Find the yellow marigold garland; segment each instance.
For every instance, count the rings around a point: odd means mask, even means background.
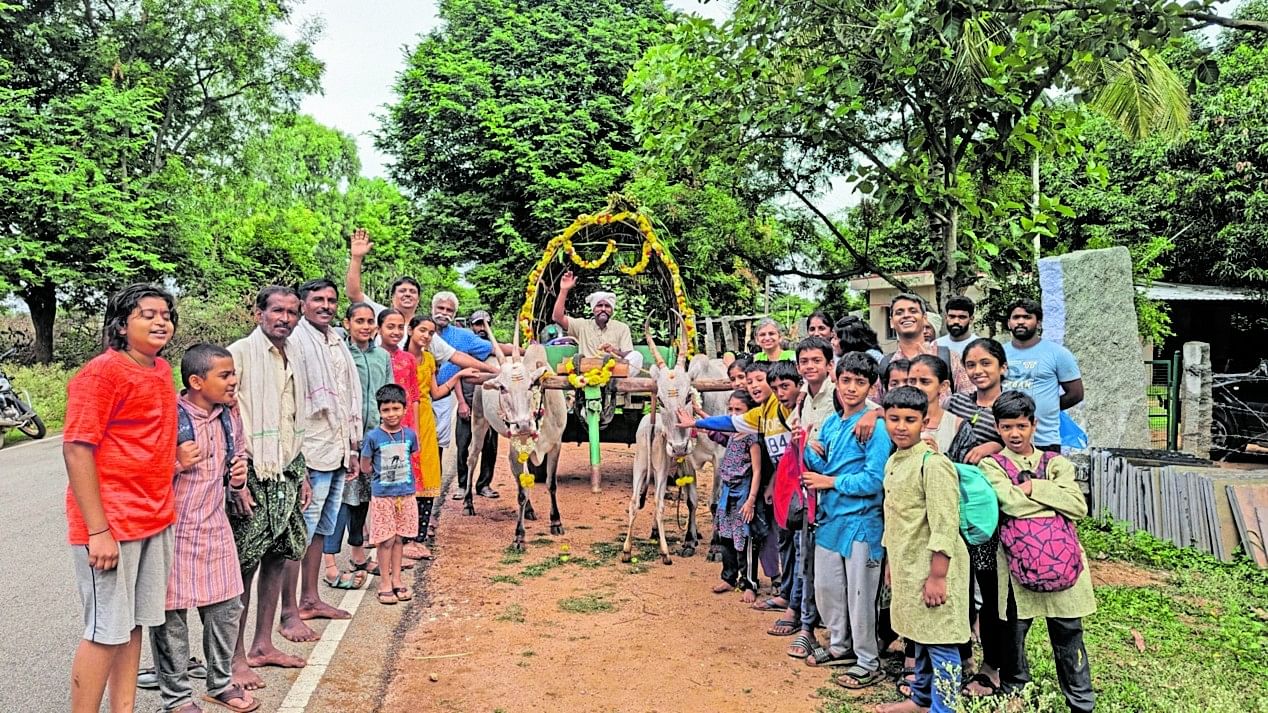
[[[576,373],[572,359],[566,362],[563,370],[567,377],[569,384],[574,388],[578,389],[588,386],[602,387],[608,383],[612,377],[612,371],[617,362],[615,358],[609,357],[602,366],[590,369],[581,374]]]
[[[618,266],[618,271],[631,276],[638,275],[646,269],[654,252],[670,272],[676,305],[684,321],[688,337],[688,355],[693,354],[697,332],[694,312],[688,304],[678,265],[668,251],[656,236],[647,217],[641,214],[625,211],[615,214],[582,215],[562,233],[549,241],[541,257],[529,276],[525,296],[525,301],[518,315],[518,325],[526,341],[533,340],[532,310],[541,279],[547,266],[561,248],[574,263],[585,269],[594,269],[604,265],[616,250],[615,242],[610,239],[603,254],[595,260],[585,261],[576,251],[570,239],[578,232],[592,225],[606,225],[617,222],[634,221],[644,238],[640,260],[632,266]]]

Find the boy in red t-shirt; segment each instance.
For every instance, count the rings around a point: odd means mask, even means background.
[[[170,365],[157,354],[168,344],[178,323],[174,300],[164,289],[141,283],[124,288],[108,300],[102,332],[107,350],[87,363],[69,383],[63,450],[69,481],[66,510],[75,571],[84,613],[85,629],[71,668],[71,713],[98,711],[108,680],[112,710],[131,710],[134,706],[142,627],[163,625],[167,582],[173,547],[169,526],[174,522],[172,475],[174,467],[188,467],[196,458],[196,447],[187,442],[177,456],[177,402]]]

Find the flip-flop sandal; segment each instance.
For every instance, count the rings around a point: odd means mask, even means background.
[[[788,603],[779,604],[775,598],[768,598],[752,605],[751,606],[752,609],[760,611],[780,611],[788,609]]]
[[[907,699],[911,698],[912,687],[914,680],[915,673],[914,669],[904,668],[901,672],[895,684],[896,690],[899,695]]]
[[[381,591],[377,593],[377,598],[380,603],[386,605],[396,605],[399,601],[395,591],[387,592]]]
[[[837,656],[832,655],[826,647],[816,647],[805,659],[806,665],[813,667],[828,667],[851,666],[857,664],[857,657],[849,654],[844,654]]]
[[[342,572],[333,579],[327,577],[323,577],[323,581],[328,587],[338,590],[350,590],[359,589],[360,587],[355,581],[355,573],[349,572]],[[353,575],[350,579],[346,575]]]
[[[789,646],[787,652],[788,656],[795,658],[803,659],[810,655],[817,648],[815,639],[810,635],[803,631]],[[801,649],[795,653],[794,649]]]
[[[884,679],[884,674],[878,670],[869,671],[855,665],[843,673],[833,677],[833,683],[850,690],[858,690],[870,687],[875,685]]]
[[[961,695],[971,698],[986,698],[995,696],[999,694],[999,686],[993,683],[989,677],[984,673],[978,672],[968,679],[962,688]],[[980,686],[990,691],[984,694],[974,694],[969,691],[969,685],[976,683]]]
[[[149,668],[141,668],[138,672],[136,685],[138,689],[151,690],[157,690],[159,686],[158,676],[155,669],[151,667]]]
[[[260,708],[260,701],[252,699],[250,703],[242,703],[234,704],[229,701],[242,701],[247,699],[247,693],[241,685],[234,684],[230,686],[217,696],[204,695],[203,700],[216,705],[221,706],[237,713],[250,713]]]
[[[174,710],[168,713],[203,713],[203,709],[193,702],[189,702]]]
[[[797,622],[791,620],[781,619],[776,621],[768,631],[768,635],[776,636],[780,637],[785,636],[792,636],[799,631],[799,626]]]
[[[138,669],[137,681],[136,686],[141,689],[148,690],[155,690],[159,688],[159,679],[155,668],[151,667]],[[192,678],[205,679],[207,674],[207,668],[198,658],[191,658],[188,665],[187,671],[187,675]]]
[[[395,588],[394,591],[399,602],[400,601],[410,601],[413,597],[412,591],[408,588]]]

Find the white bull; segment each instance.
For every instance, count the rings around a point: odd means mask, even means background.
[[[677,411],[682,408],[691,409],[696,403],[692,380],[710,375],[715,369],[708,358],[698,355],[691,362],[690,368],[685,368],[685,353],[680,349],[678,362],[671,368],[660,358],[649,332],[646,338],[657,363],[649,370],[655,385],[652,412],[644,416],[637,430],[631,496],[628,513],[627,533],[622,552],[622,561],[628,562],[631,558],[634,520],[646,497],[647,477],[653,478],[655,502],[653,537],[658,537],[662,563],[672,564],[665,537],[663,519],[666,493],[670,476],[691,476],[691,480],[683,486],[688,506],[688,522],[681,550],[682,556],[692,556],[700,542],[696,516],[697,493],[695,475],[703,464],[716,456],[715,444],[677,425]]]
[[[543,388],[540,380],[550,370],[545,350],[541,345],[531,345],[522,356],[503,357],[495,339],[493,353],[501,370],[476,390],[477,397],[472,407],[472,436],[468,459],[468,483],[474,483],[481,448],[489,427],[510,443],[508,461],[516,482],[518,513],[513,548],[523,549],[525,536],[524,519],[535,519],[530,499],[520,478],[530,465],[535,472],[544,469],[551,502],[551,534],[562,534],[563,529],[556,497],[556,474],[562,437],[568,414],[563,391]],[[474,516],[473,488],[467,488],[463,513]]]

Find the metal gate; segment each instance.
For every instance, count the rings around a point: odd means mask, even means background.
[[[1151,441],[1151,446],[1156,449],[1178,450],[1180,403],[1181,352],[1176,350],[1170,359],[1144,361],[1145,365],[1149,372],[1149,380],[1147,388],[1148,413]]]

